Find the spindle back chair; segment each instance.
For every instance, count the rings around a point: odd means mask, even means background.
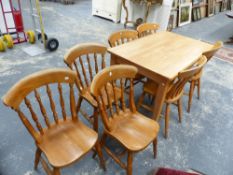
[[[201,83],[202,72],[204,71],[200,71],[200,73],[199,73],[194,76],[193,77],[189,82],[190,82],[189,94],[187,95],[189,95],[188,104],[187,112],[190,112],[191,109],[192,99],[194,92],[196,86],[197,88],[197,95],[198,99],[200,99]],[[217,41],[210,50],[209,50],[205,52],[203,52],[203,55],[205,55],[207,59],[207,62],[210,61],[210,60],[214,55],[223,45],[222,41]]]
[[[80,95],[78,100],[76,110],[77,108],[77,112],[80,112],[89,122],[93,124],[93,128],[97,131],[98,131],[98,121],[97,117],[98,113],[97,108],[97,104],[95,100],[90,93],[90,86],[93,79],[97,73],[101,70],[106,67],[106,63],[105,56],[107,51],[107,47],[101,44],[95,43],[88,43],[84,44],[79,44],[70,49],[67,53],[64,58],[64,61],[70,69],[75,71],[77,76],[78,82],[79,91]],[[93,107],[93,114],[90,116],[87,115],[87,112],[81,109],[81,105],[83,100],[84,99],[90,103]],[[105,96],[105,101],[107,101],[106,97]],[[119,95],[118,93],[117,97],[117,99]]]
[[[86,126],[80,121],[76,112],[75,101],[75,87],[77,87],[77,80],[75,72],[65,69],[49,69],[35,73],[24,78],[14,85],[3,98],[3,103],[7,106],[12,108],[17,114],[35,141],[37,149],[36,151],[34,168],[36,169],[40,160],[47,174],[51,175],[59,175],[60,173],[59,169],[63,167],[71,164],[79,159],[94,147],[100,157],[102,165],[104,166],[101,152],[98,141],[98,134],[94,131]],[[41,156],[42,151],[50,163],[48,166],[46,162]],[[49,166],[50,164],[54,169],[50,170]],[[66,99],[69,99],[68,106],[66,100]],[[65,94],[68,94],[68,98],[65,97]],[[56,98],[59,102],[55,101]]]
[[[165,138],[169,137],[168,136],[168,132],[170,116],[170,104],[175,104],[178,108],[179,118],[179,122],[183,121],[182,120],[182,105],[181,98],[183,94],[183,90],[185,85],[193,76],[201,71],[207,60],[205,56],[201,56],[197,62],[194,66],[186,70],[179,72],[178,76],[170,85],[167,92],[165,100],[166,105],[165,120]],[[151,112],[152,110],[151,106],[146,105],[142,105],[145,95],[145,94],[149,94],[149,95],[154,97],[156,96],[157,86],[156,84],[149,80],[149,81],[145,83],[143,88],[143,92],[139,99],[138,105],[138,109],[139,107],[143,107],[146,109],[150,109]]]
[[[159,130],[159,126],[157,122],[150,119],[137,112],[135,107],[134,96],[133,78],[136,76],[137,70],[135,67],[127,65],[114,65],[101,71],[94,79],[91,86],[91,92],[94,96],[98,104],[100,110],[101,116],[104,126],[104,133],[101,140],[101,145],[105,150],[122,168],[126,169],[128,175],[132,175],[132,167],[133,153],[137,152],[146,148],[149,144],[153,142],[154,148],[154,155],[156,158],[157,142],[157,135]],[[119,157],[114,154],[105,144],[106,137],[109,136],[115,139],[120,142],[127,151],[128,155],[127,160],[127,164],[122,163]],[[116,92],[116,87],[119,87],[121,92],[121,98],[118,99],[114,98],[114,102],[115,106],[111,105],[113,103],[109,103],[109,109],[106,109],[106,105],[103,99],[103,95],[107,94],[109,100],[110,95],[107,88],[109,83],[112,87],[114,95]],[[124,83],[128,78],[130,82],[130,91],[127,95],[123,92],[125,88]]]
[[[138,39],[138,32],[135,30],[128,30],[124,29],[126,30],[122,30],[114,33],[109,36],[108,40],[110,47],[115,47],[128,42],[132,41],[136,39]]]
[[[142,37],[156,33],[160,26],[158,24],[152,23],[144,23],[140,25],[137,27],[137,29],[139,37]]]

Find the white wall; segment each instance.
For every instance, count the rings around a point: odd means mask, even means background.
[[[163,4],[161,5],[155,5],[151,6],[147,21],[148,22],[152,22],[160,24],[160,30],[167,30],[167,27],[170,15],[171,8],[172,4],[172,0],[163,0]],[[128,20],[131,21],[136,21],[137,18],[143,18],[144,20],[144,16],[146,11],[146,4],[140,5],[136,3],[131,2],[130,0],[126,0],[126,6],[128,7],[129,15]],[[124,23],[125,21],[125,16],[126,16],[124,8],[122,8],[121,19],[121,23]]]
[[[3,15],[1,7],[0,9],[0,31],[1,29],[2,33],[6,33],[6,31]],[[6,16],[8,27],[14,27],[14,23],[13,16],[10,14],[6,14]],[[3,6],[4,7],[4,11],[9,11],[10,9],[9,0],[2,0]],[[13,32],[14,32],[14,30],[10,31]]]

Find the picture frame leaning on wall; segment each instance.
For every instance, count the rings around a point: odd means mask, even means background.
[[[181,26],[188,24],[191,22],[191,18],[192,14],[191,15],[192,9],[192,3],[181,3],[179,6],[179,16],[178,25]]]

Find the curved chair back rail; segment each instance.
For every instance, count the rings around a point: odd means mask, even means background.
[[[223,42],[221,41],[217,41],[212,48],[212,49],[209,50],[205,52],[203,52],[203,55],[205,55],[207,59],[208,62],[220,48],[223,47]]]
[[[143,37],[151,34],[156,33],[156,32],[159,28],[160,27],[159,24],[153,23],[144,23],[142,24],[137,27],[137,32],[138,30],[139,37]]]
[[[75,70],[77,74],[79,89],[80,92],[84,89],[89,87],[94,76],[101,70],[106,67],[105,58],[105,56],[107,51],[107,47],[101,44],[95,43],[87,43],[83,44],[79,44],[71,48],[67,53],[64,58],[64,61],[70,69]]]
[[[168,92],[166,98],[168,102],[171,98],[172,99],[177,97],[178,99],[182,93],[183,89],[185,85],[192,77],[200,72],[205,64],[206,64],[207,60],[208,59],[204,56],[201,56],[197,62],[194,66],[186,70],[179,72],[178,76],[178,80],[173,84]]]
[[[136,39],[138,39],[138,32],[135,30],[122,30],[114,33],[109,36],[108,40],[110,47],[113,47],[126,43]]]

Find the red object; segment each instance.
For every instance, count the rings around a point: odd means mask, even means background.
[[[24,30],[23,19],[22,20],[21,5],[20,0],[17,0],[18,4],[18,9],[15,9],[17,8],[13,6],[12,0],[9,0],[10,10],[6,11],[3,4],[2,0],[0,0],[0,3],[3,15],[5,27],[6,28],[6,32],[9,34],[15,33],[16,35],[16,37],[14,39],[14,44],[23,43],[21,42],[26,42],[27,40]],[[12,14],[13,19],[14,23],[14,25],[13,27],[9,27],[9,26],[6,16],[7,15]]]
[[[157,172],[156,171],[155,175],[199,175],[195,173],[189,173],[182,171],[172,169],[166,168],[159,168]]]

